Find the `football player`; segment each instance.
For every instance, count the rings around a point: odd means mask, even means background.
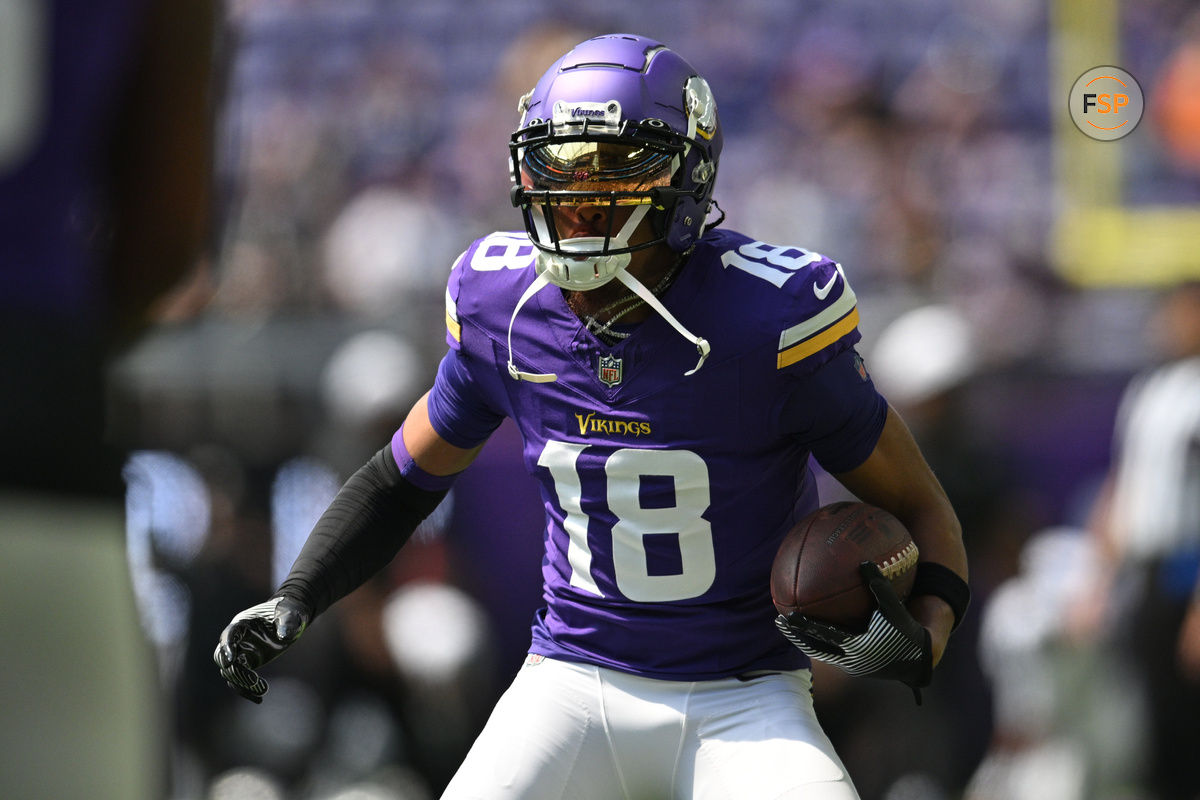
[[[809,656],[829,660],[849,671],[924,686],[967,602],[965,557],[956,516],[900,418],[876,391],[853,345],[859,340],[856,297],[840,264],[799,247],[764,243],[718,226],[721,215],[712,200],[723,136],[710,86],[687,61],[658,42],[634,35],[605,35],[582,43],[555,63],[520,104],[521,123],[511,138],[512,201],[524,217],[524,232],[496,232],[471,244],[452,268],[446,295],[447,351],[430,392],[419,400],[389,444],[351,477],[312,532],[288,577],[271,599],[236,616],[221,636],[214,657],[229,685],[253,701],[267,689],[256,669],[289,647],[317,615],[386,565],[506,416],[523,433],[525,466],[539,480],[546,513],[543,608],[534,617],[528,658],[444,794],[449,798],[781,797],[854,798],[856,790],[812,712]],[[769,593],[769,569],[785,531],[818,505],[809,454],[862,499],[892,511],[910,529],[924,560],[907,607],[875,581],[882,602],[867,634],[855,635],[795,619],[780,622],[799,649],[780,633]]]

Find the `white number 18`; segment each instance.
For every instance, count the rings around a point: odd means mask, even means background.
[[[700,596],[712,586],[716,571],[711,525],[701,516],[711,503],[707,466],[698,454],[687,450],[657,450],[624,448],[614,451],[604,463],[607,505],[617,519],[611,531],[614,579],[622,595],[637,602],[659,602],[685,599]],[[551,472],[558,500],[565,514],[564,526],[569,537],[568,558],[572,572],[571,585],[597,595],[602,595],[591,572],[592,555],[587,536],[589,518],[581,509],[582,485],[577,466],[579,456],[589,445],[549,440],[537,461]],[[650,574],[644,537],[660,533],[677,533],[681,568],[677,574]],[[674,483],[675,505],[662,508],[644,508],[639,497],[642,477],[669,477]]]

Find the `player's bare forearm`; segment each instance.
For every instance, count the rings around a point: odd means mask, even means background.
[[[920,550],[921,560],[941,564],[967,580],[967,562],[960,524],[947,496],[927,463],[903,420],[893,409],[889,409],[884,429],[872,453],[859,467],[836,476],[845,486],[862,500],[891,512],[906,526]]]
[[[942,565],[966,582],[968,570],[960,523],[946,494],[921,453],[907,426],[893,409],[889,409],[884,429],[873,452],[861,466],[836,477],[863,501],[888,510],[905,525],[920,551],[920,561]],[[909,612],[930,632],[935,666],[941,657],[955,623],[954,612],[949,604],[937,595],[915,595],[908,604]]]
[[[954,614],[948,603],[934,595],[921,595],[912,598],[907,604],[908,610],[918,622],[930,632],[933,661],[935,667],[940,661],[954,626]]]
[[[417,465],[423,470],[433,475],[443,476],[456,474],[466,469],[474,460],[482,448],[483,444],[471,449],[465,449],[453,446],[439,436],[430,421],[428,410],[428,392],[417,400],[405,421],[403,428],[403,438],[405,447]]]

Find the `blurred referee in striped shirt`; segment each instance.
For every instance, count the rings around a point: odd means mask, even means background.
[[[1152,321],[1151,334],[1164,361],[1136,377],[1125,391],[1116,422],[1113,469],[1095,516],[1095,528],[1113,571],[1110,594],[1117,654],[1132,666],[1146,705],[1145,786],[1157,800],[1193,800],[1200,796],[1200,771],[1184,754],[1200,754],[1200,470],[1200,285],[1199,281],[1179,285],[1167,292]]]

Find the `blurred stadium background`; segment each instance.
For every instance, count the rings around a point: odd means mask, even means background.
[[[128,450],[128,554],[141,622],[157,656],[172,797],[181,800],[252,798],[418,800],[436,796],[520,662],[539,593],[540,507],[520,468],[515,432],[503,427],[442,508],[386,573],[324,616],[287,658],[267,670],[273,688],[261,707],[242,702],[224,687],[209,659],[221,627],[275,586],[338,484],[373,452],[432,378],[443,348],[442,291],[451,260],[477,235],[520,226],[507,200],[506,141],[516,122],[516,101],[558,54],[589,34],[625,30],[660,39],[687,57],[712,83],[727,138],[716,194],[731,226],[767,241],[800,244],[840,260],[860,296],[867,365],[908,418],[964,518],[976,603],[922,709],[902,690],[818,674],[818,710],[868,800],[1140,798],[1139,710],[1098,659],[1104,635],[1082,641],[1065,636],[1064,609],[1091,556],[1082,530],[1108,465],[1116,406],[1128,378],[1157,358],[1146,328],[1161,289],[1200,272],[1200,11],[1183,0],[900,0],[888,4],[857,0],[614,0],[586,5],[527,0],[228,0],[221,58],[224,73],[217,156],[220,229],[212,260],[159,307],[159,324],[112,367],[113,434]],[[1086,139],[1069,121],[1066,93],[1082,71],[1115,63],[1140,79],[1147,112],[1134,134],[1112,144]],[[1018,579],[1024,593],[1016,611],[990,613],[991,599]]]

